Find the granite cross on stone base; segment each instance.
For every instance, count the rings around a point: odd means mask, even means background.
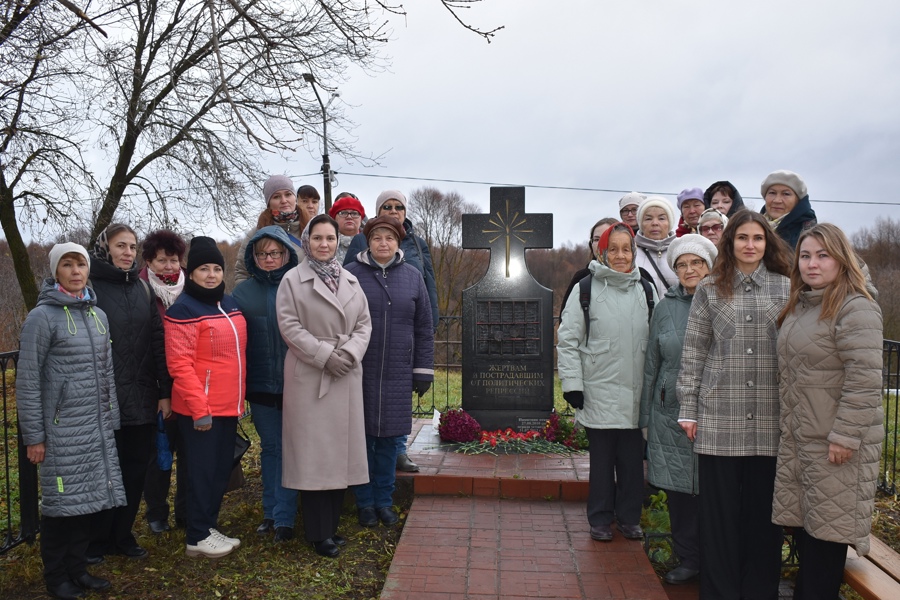
[[[487,430],[510,427],[522,431],[541,429],[553,407],[553,292],[533,279],[525,264],[525,250],[532,248],[552,248],[552,214],[530,214],[525,212],[525,192],[523,187],[495,187],[491,189],[490,214],[463,215],[463,248],[491,249],[489,270],[478,283],[463,291],[463,391],[462,406]]]

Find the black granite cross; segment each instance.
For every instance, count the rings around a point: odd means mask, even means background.
[[[492,187],[490,191],[490,214],[471,214],[463,215],[462,228],[462,244],[465,249],[491,249],[490,265],[486,277],[502,277],[506,279],[516,279],[527,274],[524,259],[524,250],[532,248],[552,248],[552,213],[525,214],[525,187]]]

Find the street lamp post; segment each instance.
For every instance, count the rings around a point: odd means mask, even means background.
[[[314,92],[322,111],[323,123],[323,141],[322,166],[325,206],[325,213],[329,211],[332,205],[332,189],[331,187],[332,175],[328,150],[327,123],[328,119],[326,110],[331,103],[338,95],[337,93],[332,95],[327,105],[323,103],[317,88],[316,81],[312,73],[304,73],[302,76],[304,80],[310,84]]]

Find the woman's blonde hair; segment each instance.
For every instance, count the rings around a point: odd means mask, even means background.
[[[795,310],[802,292],[810,290],[810,286],[803,282],[799,267],[800,247],[804,240],[810,237],[815,237],[826,251],[839,265],[839,271],[835,281],[826,288],[823,296],[819,320],[834,319],[847,296],[853,293],[859,293],[872,301],[872,297],[866,287],[866,279],[860,266],[860,261],[844,232],[835,225],[828,223],[820,223],[801,233],[799,237],[790,275],[791,289],[789,298],[777,321],[778,327],[782,325],[787,316]]]

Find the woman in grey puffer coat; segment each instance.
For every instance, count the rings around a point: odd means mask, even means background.
[[[718,252],[711,241],[697,234],[687,234],[672,242],[668,249],[667,258],[670,267],[678,276],[678,283],[669,289],[653,314],[650,327],[650,338],[645,359],[639,424],[642,429],[646,428],[648,447],[648,478],[651,484],[667,492],[674,547],[680,564],[664,576],[664,581],[671,584],[682,584],[697,578],[700,566],[699,527],[699,485],[697,456],[677,420],[680,406],[676,396],[675,385],[681,365],[682,349],[693,295],[700,281],[709,274]]]
[[[82,246],[72,243],[55,245],[50,252],[51,271],[56,279],[46,279],[35,309],[30,312],[23,326],[17,376],[17,407],[20,426],[28,457],[33,464],[40,464],[41,500],[41,554],[44,565],[44,577],[49,593],[58,598],[80,598],[83,590],[99,590],[109,587],[109,581],[88,575],[84,556],[90,539],[90,514],[126,504],[113,432],[120,427],[114,379],[108,321],[105,314],[97,308],[94,291],[87,287],[89,256]]]

